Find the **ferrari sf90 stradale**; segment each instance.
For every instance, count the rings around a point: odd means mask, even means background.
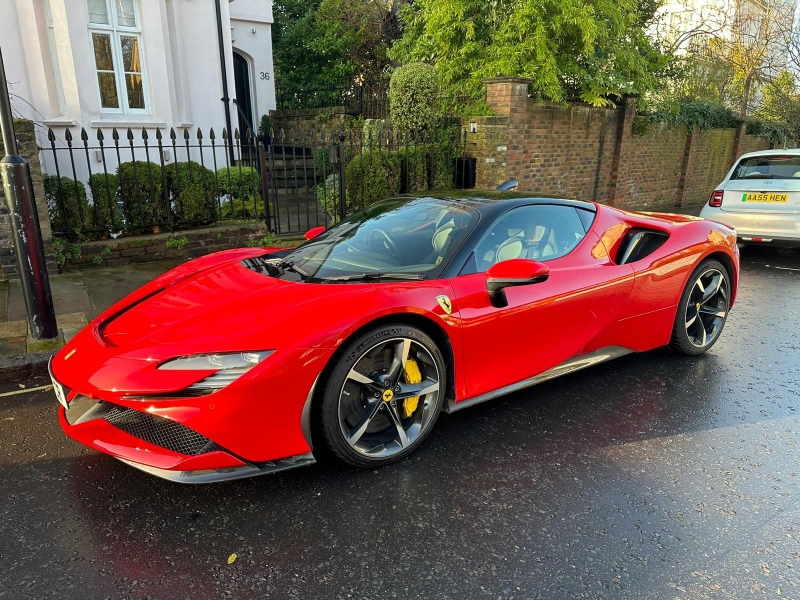
[[[65,346],[50,363],[62,428],[73,439],[150,473],[179,482],[209,482],[261,474],[314,462],[314,453],[330,452],[351,465],[370,468],[399,460],[415,450],[430,433],[441,411],[452,412],[630,352],[642,352],[666,345],[689,356],[704,353],[717,341],[736,296],[739,259],[734,229],[715,222],[678,215],[627,212],[599,204],[548,198],[468,197],[402,198],[382,201],[326,230],[309,231],[307,242],[294,250],[253,248],[225,251],[193,260],[161,276],[104,312]]]

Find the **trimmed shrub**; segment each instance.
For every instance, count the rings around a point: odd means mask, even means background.
[[[99,229],[118,230],[122,225],[122,217],[119,206],[119,177],[115,174],[98,173],[91,176],[89,180],[89,187],[91,192],[93,205],[90,210],[91,214],[90,218],[94,221],[96,213],[95,228]]]
[[[261,183],[260,176],[257,170],[250,167],[236,166],[221,169],[217,172],[219,189],[221,194],[228,196],[228,201],[222,204],[221,214],[222,218],[240,217],[245,218],[254,218],[260,215],[264,207],[261,197]]]
[[[217,186],[215,176],[213,171],[194,161],[179,163],[172,163],[165,168],[167,187],[173,209],[180,219],[190,222],[213,222],[217,220]]]
[[[119,180],[119,192],[123,205],[124,213],[130,225],[155,225],[165,222],[167,218],[167,212],[163,192],[163,173],[160,165],[152,162],[135,161],[120,163],[117,172]]]
[[[66,233],[80,238],[91,222],[85,186],[81,182],[77,182],[65,176],[59,177],[52,175],[44,175],[44,188],[52,229],[55,233]]]
[[[389,152],[374,150],[366,150],[353,157],[346,167],[345,179],[346,183],[348,204],[362,208],[380,200],[394,196],[400,193],[401,185],[401,170],[400,157],[397,151]]]
[[[431,130],[436,120],[437,114],[436,103],[439,90],[436,72],[433,66],[419,62],[397,67],[391,77],[389,94],[390,114],[393,127],[398,134],[416,133]]]

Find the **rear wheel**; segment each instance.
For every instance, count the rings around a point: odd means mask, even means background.
[[[382,326],[365,333],[350,343],[328,376],[321,401],[315,411],[317,428],[326,446],[339,458],[350,465],[367,468],[385,465],[403,458],[415,450],[429,433],[437,420],[445,396],[446,380],[444,361],[441,352],[431,338],[421,330],[406,325],[396,324]]]
[[[698,355],[704,353],[714,345],[722,331],[726,321],[730,302],[730,277],[726,268],[717,260],[705,260],[694,272],[690,278],[680,300],[669,347],[674,351],[689,355]]]

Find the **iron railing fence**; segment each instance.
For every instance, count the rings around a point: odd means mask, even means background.
[[[255,136],[248,130],[243,137],[237,129],[231,138],[224,129],[218,138],[212,128],[206,136],[200,129],[169,132],[127,129],[122,136],[115,128],[108,135],[99,129],[91,142],[85,128],[76,136],[67,128],[60,139],[51,129],[48,135],[50,148],[45,150],[45,190],[54,235],[75,240],[178,230],[237,220],[263,220],[271,232],[301,233],[318,226],[328,225],[381,199],[401,194],[474,185],[474,164],[463,158],[467,133],[456,126],[413,135],[399,135],[388,128],[324,134],[314,130],[279,130]]]

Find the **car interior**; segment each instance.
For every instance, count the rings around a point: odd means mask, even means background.
[[[572,251],[584,237],[587,232],[576,208],[554,205],[533,205],[513,209],[499,219],[497,223],[485,234],[460,274],[482,272],[498,262],[520,258],[541,261],[551,260],[565,255]]]

